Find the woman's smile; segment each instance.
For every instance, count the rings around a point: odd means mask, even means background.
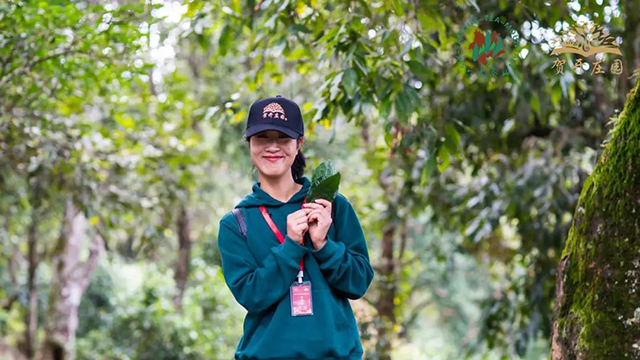
[[[283,158],[282,156],[265,156],[264,158],[271,162],[276,162]]]

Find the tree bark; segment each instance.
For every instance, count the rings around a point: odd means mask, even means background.
[[[37,227],[38,221],[35,208],[31,216],[31,223],[28,230],[28,277],[27,281],[28,295],[28,307],[25,320],[26,326],[24,337],[25,337],[25,347],[24,352],[28,360],[34,359],[35,349],[35,334],[37,327],[38,299],[38,294],[36,280],[36,273],[38,265],[37,246]]]
[[[88,223],[82,212],[78,210],[72,200],[67,199],[63,222],[63,228],[57,244],[52,255],[52,272],[45,329],[45,338],[39,359],[44,360],[72,360],[75,356],[75,335],[78,324],[78,309],[82,295],[88,285],[96,264],[104,247],[103,241],[97,234],[93,237],[88,260],[84,263],[80,263],[80,253],[82,244],[87,240],[86,232]]]
[[[636,81],[634,88],[630,93],[623,111],[614,126],[611,137],[593,172],[586,181],[581,193],[574,219],[561,260],[558,266],[552,337],[552,359],[640,359],[640,81]]]
[[[382,291],[377,302],[378,313],[382,322],[379,332],[378,358],[381,360],[391,360],[392,342],[394,337],[393,330],[397,322],[395,311],[396,305],[394,301],[397,290],[396,262],[394,256],[394,239],[397,226],[391,222],[384,228],[382,242],[381,273],[380,271]]]
[[[177,221],[179,250],[175,268],[175,279],[178,292],[174,299],[174,304],[180,313],[182,310],[182,301],[185,289],[186,289],[189,272],[189,266],[191,245],[190,230],[190,218],[186,208],[183,204],[180,209],[180,213]]]
[[[396,315],[396,305],[395,300],[398,287],[398,263],[394,248],[395,248],[396,234],[398,227],[397,209],[398,195],[396,190],[389,186],[390,180],[384,171],[378,175],[377,181],[384,192],[388,207],[387,216],[383,221],[387,224],[383,227],[381,262],[380,266],[376,267],[379,277],[380,291],[375,303],[380,321],[378,328],[378,340],[376,344],[376,360],[390,360],[393,347],[393,341],[396,336],[394,329],[398,323]],[[369,123],[363,122],[361,130],[361,137],[368,151],[372,153],[375,151],[369,131]]]
[[[24,360],[28,359],[23,355],[23,353],[18,350],[13,348],[6,343],[5,343],[3,339],[0,339],[0,359],[7,360]]]
[[[621,74],[618,88],[621,94],[625,94],[633,85],[632,75],[635,69],[640,68],[640,3],[637,1],[624,1],[623,4],[625,18],[622,49],[625,65]]]
[[[19,348],[23,353],[27,359],[32,360],[35,355],[36,341],[35,337],[37,328],[38,304],[38,291],[36,279],[38,265],[40,261],[38,256],[37,249],[39,214],[39,209],[41,205],[41,194],[39,182],[35,181],[30,193],[29,201],[31,206],[31,221],[27,233],[27,246],[28,250],[27,260],[28,270],[27,287],[28,305],[27,312],[25,316],[25,329],[23,342],[19,343]],[[12,282],[17,283],[16,279],[12,277]]]

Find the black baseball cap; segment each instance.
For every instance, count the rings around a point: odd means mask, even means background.
[[[258,100],[254,102],[249,111],[245,136],[247,138],[260,132],[267,130],[276,130],[281,132],[292,138],[297,138],[304,135],[304,126],[300,109],[298,105],[293,101],[278,95],[277,96]]]

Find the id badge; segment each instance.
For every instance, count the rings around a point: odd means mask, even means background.
[[[313,315],[312,300],[311,281],[304,281],[301,283],[299,283],[297,281],[292,284],[290,288],[291,310],[291,316],[298,316]]]

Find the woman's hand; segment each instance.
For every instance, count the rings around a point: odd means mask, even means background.
[[[326,236],[332,222],[331,215],[332,207],[332,203],[324,199],[317,199],[313,202],[304,204],[303,209],[309,208],[313,210],[306,216],[309,223],[308,228],[309,234],[315,249],[317,250],[323,247],[327,240]]]
[[[308,214],[314,209],[304,209],[304,208],[291,213],[287,217],[287,235],[293,240],[302,245],[304,240],[304,236],[309,227],[307,218]]]

